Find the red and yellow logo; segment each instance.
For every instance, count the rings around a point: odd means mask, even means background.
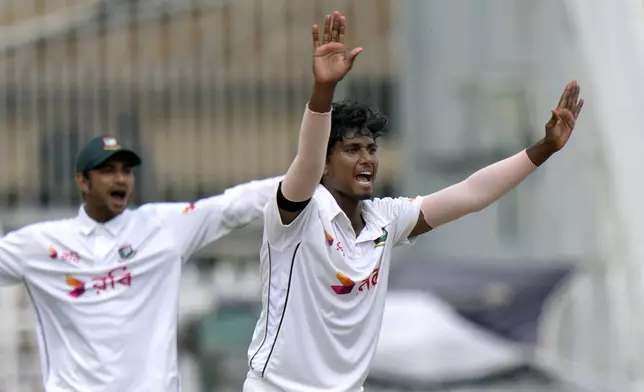
[[[342,285],[331,285],[331,287],[335,293],[339,295],[343,295],[350,294],[356,285],[354,281],[341,272],[337,272],[336,277],[341,284]],[[362,280],[358,286],[358,292],[367,291],[373,287],[377,285],[378,278],[379,274],[379,268],[375,268],[371,274],[366,279]]]
[[[332,285],[331,287],[337,295],[345,295],[351,293],[351,292],[355,286],[355,282],[341,272],[337,272],[336,277],[341,284],[342,285]]]
[[[194,210],[195,208],[195,204],[193,203],[191,203],[183,209],[182,213],[185,214],[186,214]]]
[[[327,242],[329,246],[332,246],[334,241],[334,239],[326,230],[325,233],[325,237]]]
[[[69,295],[75,298],[79,297],[85,293],[85,282],[81,280],[75,278],[71,275],[70,274],[66,274],[66,284],[72,287],[72,289],[69,293]]]
[[[87,283],[84,281],[76,278],[70,274],[66,274],[65,278],[66,284],[73,289],[68,294],[72,297],[77,298],[85,294],[87,290],[96,289],[96,296],[107,291],[113,290],[121,286],[131,287],[132,283],[132,277],[126,266],[120,266],[109,271],[106,276],[91,277],[91,282]]]
[[[53,246],[51,246],[48,251],[49,255],[49,258],[53,260],[57,259],[58,255],[57,251],[56,250]]]

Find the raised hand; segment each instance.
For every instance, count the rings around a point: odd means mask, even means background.
[[[313,25],[312,33],[313,43],[313,71],[315,78],[315,83],[323,85],[336,85],[349,72],[356,57],[363,51],[360,47],[350,50],[345,47],[346,18],[337,11],[332,16],[327,15],[325,19],[323,37],[320,41],[320,34],[318,25]]]
[[[570,137],[575,126],[576,121],[582,109],[584,103],[583,99],[579,99],[580,88],[576,81],[571,81],[566,87],[556,108],[552,110],[552,116],[545,126],[545,131],[546,135],[543,141],[554,151],[558,151],[565,146]]]

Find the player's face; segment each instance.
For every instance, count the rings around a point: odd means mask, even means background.
[[[374,190],[374,182],[377,174],[378,164],[377,151],[378,147],[374,139],[370,136],[366,136],[356,135],[355,137],[343,138],[342,142],[337,142],[333,147],[332,152],[327,161],[324,174],[323,182],[325,186],[331,190],[353,199],[362,200],[372,198]]]
[[[131,165],[117,158],[114,158],[97,168],[89,171],[89,181],[86,188],[82,190],[86,193],[85,202],[87,206],[98,212],[101,211],[108,219],[122,213],[127,207],[132,197],[135,182],[133,171]]]

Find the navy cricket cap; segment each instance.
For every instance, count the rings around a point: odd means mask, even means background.
[[[134,151],[127,149],[120,145],[114,137],[106,136],[100,136],[93,139],[84,146],[78,154],[76,158],[76,173],[82,173],[97,168],[110,159],[117,156],[123,159],[133,167],[141,165],[141,159]]]

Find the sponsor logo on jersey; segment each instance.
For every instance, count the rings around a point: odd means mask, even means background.
[[[195,209],[195,205],[194,203],[190,203],[189,205],[185,207],[182,211],[183,214],[185,214],[189,213]]]
[[[354,287],[358,286],[358,290],[356,294],[361,292],[370,290],[373,287],[377,285],[379,272],[379,268],[376,268],[368,277],[357,284],[351,279],[341,272],[337,272],[336,277],[341,284],[342,285],[331,285],[331,287],[337,295],[345,295],[349,294],[353,291]]]
[[[84,294],[86,290],[85,289],[85,282],[81,280],[75,278],[70,274],[66,274],[66,281],[67,285],[71,286],[72,290],[68,293],[71,297],[77,298]]]
[[[326,230],[324,233],[325,234],[325,238],[329,246],[331,246],[333,245],[334,239]]]
[[[355,286],[355,282],[341,272],[337,272],[336,277],[341,284],[342,285],[332,285],[331,287],[337,295],[345,295],[351,293],[351,292]]]
[[[98,295],[104,292],[113,290],[121,286],[131,287],[132,283],[132,277],[125,265],[111,270],[105,276],[93,277],[92,278],[91,286],[87,285],[86,282],[73,276],[70,274],[66,274],[65,279],[67,285],[71,287],[71,290],[67,293],[72,297],[77,298],[85,294],[90,288],[95,290],[95,294]]]
[[[126,266],[122,266],[114,269],[108,272],[106,276],[96,277],[92,277],[92,288],[96,290],[96,296],[103,292],[113,290],[120,286],[131,287],[132,281],[132,277],[128,270]]]
[[[73,251],[72,251],[65,253],[59,254],[57,250],[52,246],[51,246],[48,251],[48,255],[50,259],[55,260],[59,259],[57,260],[72,262],[77,262],[81,260],[80,256],[77,252]]]

